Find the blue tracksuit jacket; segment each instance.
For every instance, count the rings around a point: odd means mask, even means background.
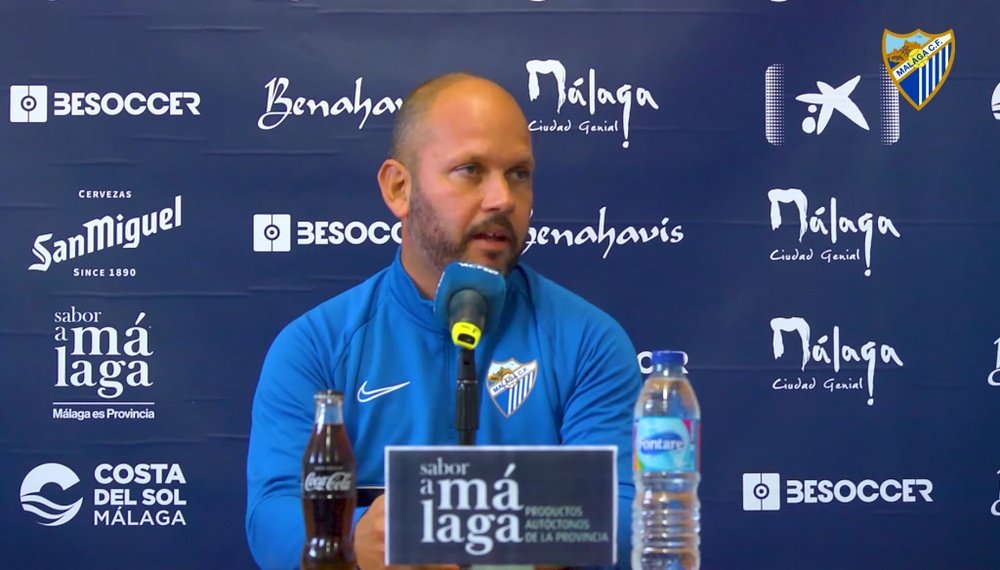
[[[432,302],[422,298],[403,268],[398,253],[393,264],[357,286],[321,304],[288,325],[275,339],[264,362],[253,405],[247,472],[248,494],[246,530],[252,555],[263,568],[291,569],[297,566],[305,536],[300,489],[302,456],[314,421],[314,393],[325,388],[344,392],[344,420],[357,462],[358,486],[382,486],[384,445],[458,444],[454,421],[457,350],[434,317]],[[618,565],[629,568],[631,502],[634,496],[631,462],[631,412],[641,385],[635,350],[623,329],[608,314],[521,264],[508,275],[505,305],[498,331],[484,336],[476,351],[476,368],[481,388],[478,444],[515,445],[568,444],[615,444],[619,449]],[[522,380],[515,388],[492,397],[487,392],[487,375],[501,367],[535,366],[533,386]]]

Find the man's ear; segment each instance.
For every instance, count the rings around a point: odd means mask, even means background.
[[[408,216],[410,205],[411,175],[407,168],[400,162],[394,159],[386,159],[379,169],[377,177],[383,199],[387,206],[398,219],[403,220]]]

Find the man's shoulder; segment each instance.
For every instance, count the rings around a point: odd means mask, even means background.
[[[624,327],[608,313],[575,292],[527,267],[519,266],[519,275],[523,276],[524,294],[529,300],[537,329],[550,358],[556,365],[572,372],[569,377],[573,383],[579,382],[588,383],[587,379],[600,378],[602,383],[609,378],[618,379],[611,383],[639,381],[639,373],[634,345]]]
[[[283,334],[305,335],[309,337],[350,337],[359,328],[371,319],[376,309],[380,306],[379,299],[384,293],[385,276],[389,268],[385,268],[350,288],[324,301],[308,310],[286,326]]]
[[[317,312],[341,314],[345,311],[356,311],[365,308],[364,306],[370,305],[370,300],[383,294],[389,267],[380,270],[363,281],[321,303],[306,313],[306,315]]]
[[[524,294],[536,314],[545,317],[541,322],[556,325],[565,325],[569,324],[588,327],[602,327],[621,328],[616,320],[603,310],[573,291],[547,277],[530,267],[522,264],[517,268],[525,283]]]

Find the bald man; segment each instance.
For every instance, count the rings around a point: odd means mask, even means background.
[[[433,300],[440,275],[448,263],[459,260],[491,267],[505,275],[508,291],[497,331],[483,338],[475,353],[481,384],[502,367],[524,368],[517,386],[494,395],[482,390],[477,443],[487,445],[614,444],[619,449],[619,567],[629,567],[631,501],[634,495],[631,466],[631,412],[641,384],[634,348],[624,331],[611,317],[518,261],[525,244],[532,204],[534,161],[528,123],[513,96],[492,81],[466,74],[448,74],[424,83],[408,96],[396,117],[389,156],[377,176],[384,203],[401,222],[402,243],[391,265],[357,286],[317,306],[288,325],[275,339],[265,359],[254,402],[248,461],[247,534],[252,553],[262,568],[294,568],[298,563],[305,537],[300,488],[302,455],[313,424],[313,394],[329,388],[344,393],[344,421],[356,456],[358,486],[383,487],[383,450],[386,445],[457,444],[454,415],[456,348],[433,316]],[[354,545],[362,570],[382,568],[384,556],[384,506],[380,498],[356,511]]]

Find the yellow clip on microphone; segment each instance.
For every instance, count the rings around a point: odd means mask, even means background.
[[[481,328],[470,322],[460,322],[455,323],[452,327],[451,332],[451,337],[454,344],[464,348],[473,349],[477,346],[482,334]]]

